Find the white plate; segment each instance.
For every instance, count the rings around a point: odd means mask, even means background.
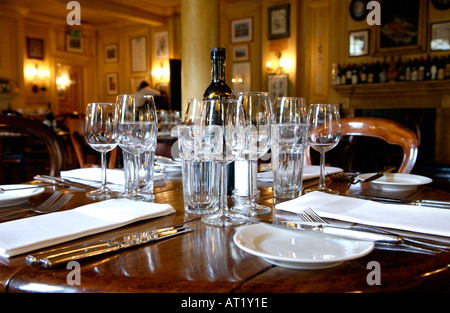
[[[266,224],[254,224],[242,228],[235,233],[234,237],[234,241],[238,247],[249,253],[261,257],[270,263],[284,267],[299,269],[319,269],[332,267],[340,264],[345,261],[355,259],[368,254],[374,249],[374,242],[354,240],[328,235],[312,231],[305,231],[284,229]]]
[[[412,190],[417,188],[422,185],[431,183],[432,179],[422,176],[410,174],[398,173],[389,173],[377,179],[370,182],[370,183],[377,187],[388,190]],[[364,180],[376,174],[377,173],[370,173],[366,174],[357,175],[359,179]]]
[[[15,184],[11,185],[1,185],[0,188],[7,189],[27,188],[29,189],[20,190],[6,191],[0,194],[0,207],[3,207],[17,205],[26,202],[30,198],[43,192],[44,192],[45,188],[41,187],[41,188],[28,188],[33,185],[19,184]]]
[[[181,167],[181,163],[182,162],[167,158],[162,158],[158,157],[155,159],[155,163],[162,166],[166,166]]]
[[[303,171],[303,181],[315,178],[318,178],[320,175],[320,166],[314,165],[305,165]],[[269,171],[263,172],[259,172],[257,175],[258,180],[263,181],[272,182],[273,180],[273,171]],[[338,172],[342,172],[344,171],[340,168],[334,167],[325,167],[325,174],[337,173]]]

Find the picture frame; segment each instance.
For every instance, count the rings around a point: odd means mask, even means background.
[[[231,42],[233,43],[244,42],[248,42],[253,40],[253,20],[250,16],[249,18],[245,18],[231,21]]]
[[[28,58],[44,60],[44,43],[43,39],[31,38],[27,37],[27,56]]]
[[[410,0],[406,6],[403,0],[379,0],[380,4],[383,9],[381,11],[381,25],[373,25],[373,31],[375,43],[375,50],[373,54],[375,56],[409,53],[424,53],[427,49],[427,27],[428,5],[427,0]]]
[[[119,45],[115,44],[104,45],[104,59],[106,63],[111,63],[118,62],[118,46]]]
[[[240,61],[247,61],[249,58],[249,46],[247,45],[241,45],[237,46],[234,46],[233,49],[233,61],[239,62]]]
[[[147,71],[147,38],[144,36],[139,37],[131,38],[130,44],[131,52],[131,72],[143,72]]]
[[[106,76],[106,90],[108,95],[117,95],[118,93],[118,74],[116,73],[107,73]]]
[[[271,95],[273,99],[275,99],[279,97],[284,97],[288,96],[288,74],[272,74],[268,75],[268,91]]]
[[[132,77],[130,81],[131,91],[133,93],[137,91],[139,87],[142,82],[147,80],[145,76],[141,76],[137,77]]]
[[[163,31],[165,32],[159,32],[154,34],[154,54],[155,58],[159,59],[164,58],[169,58],[169,35],[168,31]]]
[[[368,29],[363,29],[365,30],[360,30],[350,31],[349,34],[349,57],[354,57],[365,56],[369,55],[370,47],[370,30]]]
[[[82,33],[81,31],[74,30],[70,30],[66,35],[66,51],[82,53],[84,50],[84,43]]]
[[[446,21],[444,22],[432,23],[430,26],[430,51],[450,51],[450,21]]]
[[[284,4],[271,7],[268,8],[268,39],[271,40],[275,39],[288,38],[290,35],[290,3]]]

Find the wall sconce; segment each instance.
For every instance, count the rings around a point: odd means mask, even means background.
[[[62,67],[61,63],[57,63],[57,67],[56,88],[59,95],[59,96],[63,96],[68,86],[69,87],[70,86],[72,82],[71,83],[70,75],[67,69]]]
[[[170,79],[170,71],[168,66],[163,66],[165,65],[161,62],[159,67],[156,67],[152,72],[152,76],[155,77],[156,80],[163,81],[169,81]]]
[[[292,67],[292,61],[288,58],[286,57],[282,58],[282,53],[278,50],[275,54],[277,58],[278,67],[276,69],[272,68],[272,62],[270,61],[266,62],[266,68],[270,75],[271,74],[280,74],[284,73],[285,70],[287,70]]]
[[[26,79],[32,83],[32,92],[36,94],[39,90],[43,91],[46,91],[47,80],[50,75],[49,70],[41,67],[36,63],[33,65],[28,65],[25,69],[25,75]]]

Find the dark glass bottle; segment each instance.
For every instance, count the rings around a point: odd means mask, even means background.
[[[225,48],[217,47],[219,48],[211,48],[211,83],[205,91],[203,98],[206,99],[218,99],[229,98],[232,92],[231,88],[226,84],[225,79],[225,65],[226,53]]]
[[[212,99],[210,100],[218,99],[218,100],[231,98],[232,89],[226,84],[225,79],[226,52],[225,48],[219,47],[215,47],[211,49],[211,83],[204,92],[203,99]],[[234,188],[234,162],[227,165],[227,194],[231,195]]]

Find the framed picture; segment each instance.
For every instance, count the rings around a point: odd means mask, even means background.
[[[446,51],[450,50],[450,21],[445,22],[433,23],[430,27],[430,51]]]
[[[369,11],[367,9],[367,5],[369,1],[370,0],[352,0],[349,7],[349,12],[352,19],[356,21],[360,21],[365,20],[367,16]]]
[[[146,37],[136,37],[138,38],[133,38],[132,37],[130,47],[131,45],[131,68],[132,72],[143,72],[147,71],[147,48]]]
[[[105,62],[108,63],[118,62],[118,45],[116,44],[112,44],[108,45],[105,45],[104,50]]]
[[[27,57],[30,58],[39,59],[43,60],[44,58],[44,46],[43,48],[44,43],[42,39],[30,38],[27,37]]]
[[[268,75],[268,91],[274,99],[278,98],[279,97],[283,97],[288,96],[288,74],[276,74],[274,75]]]
[[[139,87],[142,82],[147,80],[146,77],[142,76],[144,77],[135,77],[131,78],[131,92],[133,93],[137,91]]]
[[[66,49],[67,51],[76,52],[83,52],[83,39],[82,32],[80,31],[74,30],[70,30],[66,35]]]
[[[361,30],[353,31],[349,32],[349,57],[352,57],[365,56],[369,54],[369,36],[370,32],[369,29],[365,29],[367,30]]]
[[[426,37],[427,29],[428,4],[427,0],[410,0],[406,6],[403,0],[380,0],[381,9],[381,25],[374,25],[375,49],[374,55],[386,55],[398,53],[421,53],[426,51],[427,45]]]
[[[239,45],[241,46],[237,46],[233,47],[233,60],[236,61],[247,61],[249,57],[249,46],[247,45]]]
[[[116,73],[109,73],[107,74],[106,75],[106,86],[107,94],[110,95],[117,95],[118,93],[118,74]]]
[[[169,58],[169,34],[166,30],[165,32],[159,32],[154,34],[154,46],[155,58]]]
[[[269,30],[268,37],[270,41],[272,39],[287,38],[290,36],[290,3],[275,6],[268,9],[269,17],[268,15],[269,26]]]
[[[232,81],[233,87],[232,87],[234,92],[241,92],[250,91],[251,89],[251,63],[249,62],[237,62],[232,64]]]
[[[252,41],[253,39],[253,22],[252,18],[243,18],[245,19],[233,20],[231,23],[231,41],[232,43],[243,42]]]

